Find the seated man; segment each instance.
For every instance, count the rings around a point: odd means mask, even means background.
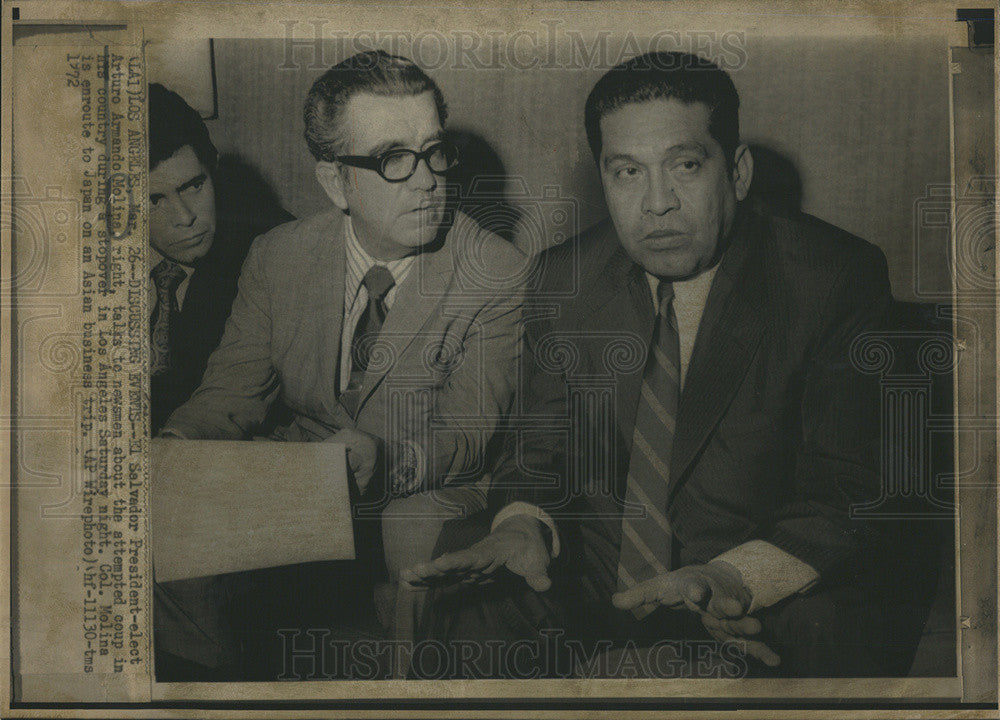
[[[611,218],[540,257],[545,279],[526,309],[527,325],[524,357],[526,420],[517,442],[510,443],[494,474],[494,488],[507,487],[503,505],[486,528],[452,523],[440,540],[444,555],[404,570],[403,579],[416,586],[467,582],[438,591],[431,603],[431,633],[456,644],[501,639],[538,642],[540,666],[517,670],[561,676],[590,672],[609,676],[744,675],[872,675],[895,672],[890,648],[915,641],[892,636],[894,607],[883,607],[888,575],[876,560],[875,524],[852,518],[851,506],[879,497],[879,394],[877,381],[852,365],[851,342],[866,330],[882,328],[891,299],[885,259],[876,247],[813,219],[784,219],[758,213],[745,204],[754,165],[749,148],[739,142],[737,91],[728,75],[711,63],[685,53],[654,53],[633,58],[609,71],[594,87],[586,102],[585,125]],[[484,648],[480,658],[466,656],[461,675],[509,675]],[[701,663],[705,647],[714,649],[714,666]],[[595,390],[595,378],[612,384],[607,391]],[[552,644],[550,630],[569,642]],[[745,655],[725,646],[737,640]]]
[[[356,563],[335,570],[351,580],[331,585],[314,567],[290,578],[313,589],[299,593],[320,612],[329,612],[346,586],[372,585],[383,563],[378,512],[391,499],[437,489],[431,500],[416,509],[408,500],[404,518],[386,527],[385,556],[391,570],[399,566],[398,552],[411,563],[420,547],[428,559],[444,514],[484,507],[484,492],[461,486],[451,498],[439,488],[482,478],[492,432],[512,401],[527,258],[508,243],[482,229],[460,211],[447,207],[443,178],[459,159],[444,131],[445,103],[437,84],[412,62],[377,50],[358,54],[331,68],[314,83],[305,102],[305,138],[316,163],[316,176],[333,206],[315,216],[279,227],[256,240],[244,265],[230,319],[197,392],[167,419],[165,437],[241,440],[263,435],[290,441],[332,441],[346,443],[356,507]],[[286,603],[296,590],[276,587]]]
[[[185,402],[199,385],[209,356],[220,340],[236,291],[240,269],[253,238],[292,218],[273,203],[248,198],[250,191],[241,180],[226,175],[202,118],[177,94],[156,83],[149,85],[149,234],[152,434],[156,434],[172,411]]]
[[[292,217],[248,186],[245,173],[236,177],[220,159],[201,116],[177,94],[156,83],[149,85],[149,267],[151,431],[155,435],[172,411],[189,399],[201,381],[209,356],[218,344],[235,296],[240,269],[253,238]],[[230,581],[216,577],[156,585],[157,671],[166,675],[195,671],[200,677],[224,676],[231,661],[223,650],[224,618],[220,611],[230,593]]]

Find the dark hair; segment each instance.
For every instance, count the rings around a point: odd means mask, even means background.
[[[360,92],[389,97],[415,96],[428,91],[432,91],[441,125],[447,120],[447,110],[443,95],[435,82],[418,66],[408,58],[391,55],[380,49],[358,53],[333,66],[314,82],[307,97],[304,108],[305,136],[309,149],[316,160],[332,162],[337,154],[343,151],[344,138],[340,128],[341,117],[349,99]]]
[[[150,170],[154,169],[158,164],[172,156],[183,147],[191,145],[200,163],[211,172],[215,169],[218,153],[210,138],[207,128],[197,111],[190,107],[181,96],[157,83],[149,84],[149,164]]]
[[[653,52],[634,57],[612,68],[596,84],[587,98],[585,109],[585,125],[588,142],[595,159],[599,158],[602,145],[600,121],[603,116],[626,105],[657,99],[675,99],[687,104],[704,103],[710,110],[709,133],[721,146],[731,170],[736,148],[739,144],[738,94],[729,75],[713,63],[695,55],[678,52]]]

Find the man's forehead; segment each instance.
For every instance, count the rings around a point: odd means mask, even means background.
[[[600,120],[602,144],[602,152],[605,156],[643,151],[647,152],[700,147],[709,151],[716,143],[709,130],[710,110],[706,104],[700,102],[686,103],[674,98],[649,100],[626,104],[603,115]]]
[[[199,160],[196,153],[191,145],[185,145],[179,149],[172,155],[155,166],[149,173],[148,184],[150,194],[161,193],[174,190],[199,175],[209,175],[208,171]]]
[[[396,144],[405,147],[413,147],[437,136],[441,130],[436,104],[432,92],[428,91],[417,95],[395,96],[382,96],[369,93],[358,93],[347,102],[343,130],[347,135],[347,144],[350,154],[369,154],[373,149]]]

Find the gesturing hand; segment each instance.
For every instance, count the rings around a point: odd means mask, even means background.
[[[378,458],[380,441],[375,437],[367,433],[351,428],[342,428],[325,440],[331,442],[344,443],[347,447],[347,460],[350,472],[357,485],[359,492],[363,494],[371,481]]]
[[[731,642],[739,644],[745,644],[745,652],[757,658],[769,666],[774,667],[778,666],[781,661],[780,657],[763,642],[749,639],[750,636],[759,634],[762,628],[760,621],[754,617],[746,616],[736,619],[719,619],[708,613],[701,613],[701,619],[703,624],[712,637],[720,642]]]
[[[704,565],[689,565],[640,583],[625,591],[617,593],[611,598],[617,608],[629,610],[645,604],[657,604],[672,607],[684,606],[695,612],[707,612],[719,618],[737,618],[745,615],[751,601],[750,594],[743,585],[739,571],[728,563],[715,562]]]
[[[429,562],[421,563],[402,570],[400,579],[411,587],[417,587],[454,582],[487,582],[496,570],[504,566],[511,572],[524,578],[531,588],[540,592],[550,589],[552,583],[547,574],[550,557],[542,532],[542,523],[530,515],[515,515],[505,520],[488,536],[464,550],[443,555]]]
[[[626,591],[614,594],[612,601],[617,608],[629,610],[650,603],[675,608],[684,607],[699,614],[706,629],[717,641],[746,642],[746,652],[770,666],[780,664],[780,657],[763,643],[745,639],[760,632],[762,624],[756,619],[746,615],[752,600],[749,591],[744,587],[741,574],[736,568],[726,562],[711,562],[704,565],[690,565],[638,584]]]

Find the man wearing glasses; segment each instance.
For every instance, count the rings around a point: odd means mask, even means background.
[[[473,483],[483,475],[488,444],[513,395],[524,281],[529,261],[520,252],[446,204],[444,176],[459,160],[442,128],[447,113],[440,88],[409,59],[372,51],[357,54],[327,70],[312,86],[304,106],[305,138],[316,161],[316,177],[335,207],[312,217],[286,224],[256,239],[242,271],[238,294],[221,343],[209,361],[201,388],[167,420],[163,434],[185,438],[246,439],[262,435],[290,441],[333,441],[347,444],[354,502],[385,511],[356,519],[356,557],[349,582],[335,582],[313,569],[291,581],[309,585],[301,593],[325,611],[347,587],[375,585],[384,552],[391,582],[400,568],[431,552],[445,512],[484,507],[486,493]]]

